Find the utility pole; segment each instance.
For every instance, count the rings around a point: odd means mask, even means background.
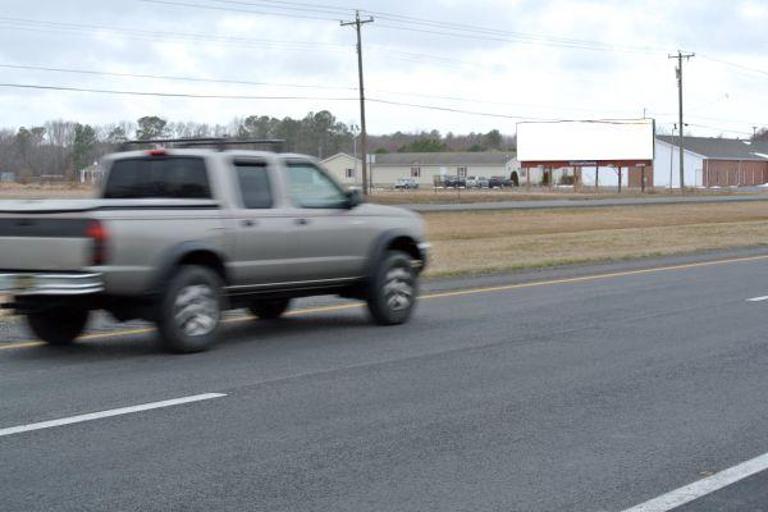
[[[355,123],[350,123],[350,129],[353,136],[353,148],[354,170],[354,180],[357,184],[358,174],[358,163],[357,148],[359,132],[358,133],[359,127],[354,124]]]
[[[691,59],[689,58],[695,57],[695,53],[684,54],[681,50],[678,50],[677,54],[667,56],[671,59],[677,59],[678,63],[676,70],[678,85],[679,115],[679,125],[680,129],[679,136],[679,151],[680,167],[679,171],[680,175],[680,188],[683,192],[685,188],[684,179],[684,133],[683,96],[683,58],[687,61]]]
[[[369,192],[368,160],[367,135],[365,105],[364,72],[363,74],[363,55],[361,29],[362,25],[374,22],[374,17],[369,17],[361,20],[360,11],[356,10],[355,20],[348,22],[341,21],[341,27],[350,26],[355,26],[357,38],[357,45],[359,84],[360,105],[361,127],[361,146],[363,194],[367,196]]]

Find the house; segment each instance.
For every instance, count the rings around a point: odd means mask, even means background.
[[[768,142],[755,142],[739,139],[693,137],[684,137],[684,180],[686,186],[702,188],[752,186],[768,183]],[[679,187],[679,138],[674,136],[657,135],[654,164],[654,187]]]
[[[15,173],[11,172],[0,172],[0,182],[5,183],[12,183],[16,181],[16,178]]]
[[[371,174],[371,181],[374,187],[391,187],[399,178],[413,178],[422,186],[432,186],[437,178],[448,176],[505,176],[509,177],[512,171],[519,169],[514,153],[500,152],[435,152],[433,153],[395,153],[372,155]]]
[[[323,166],[340,182],[349,186],[358,185],[362,185],[362,161],[346,153],[341,152],[322,161]]]
[[[369,178],[373,187],[390,188],[399,178],[413,178],[422,186],[433,186],[436,178],[447,176],[510,176],[512,172],[519,172],[520,166],[513,153],[499,152],[435,152],[431,153],[394,153],[369,155]],[[322,161],[323,165],[342,183],[350,185],[360,185],[362,181],[362,162],[344,153],[340,153]]]

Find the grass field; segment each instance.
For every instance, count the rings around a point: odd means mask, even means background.
[[[699,251],[743,247],[768,244],[768,203],[754,203],[628,207],[562,210],[532,210],[524,211],[435,213],[425,215],[433,248],[433,260],[428,273],[432,276],[467,274],[554,266],[566,264],[657,256]]]
[[[585,190],[578,192],[568,189],[551,190],[544,188],[534,188],[530,190],[522,187],[517,189],[493,190],[440,190],[426,189],[411,191],[377,190],[370,197],[371,202],[383,204],[429,204],[551,200],[554,199],[583,200],[650,197],[669,197],[680,196],[679,190],[658,189],[644,193],[635,190],[625,191],[619,194],[615,191],[602,191],[598,193],[593,190]],[[95,192],[93,188],[74,184],[54,184],[40,185],[0,184],[0,199],[80,198],[93,196]],[[739,195],[750,195],[761,194],[761,192],[744,192],[728,189],[706,190],[687,191],[686,196]]]
[[[40,184],[28,185],[0,183],[0,200],[7,199],[46,199],[50,198],[71,199],[90,197],[93,195],[94,191],[91,187],[74,184]]]
[[[604,191],[585,190],[577,193],[571,189],[550,190],[544,189],[535,189],[528,190],[523,187],[518,189],[492,190],[463,190],[459,192],[452,190],[427,190],[405,191],[383,190],[375,191],[370,197],[371,202],[383,204],[435,204],[458,203],[479,203],[509,201],[527,201],[564,200],[585,201],[599,199],[634,198],[649,197],[680,197],[680,190],[657,189],[643,193],[635,190],[625,191],[620,194],[615,191]],[[694,190],[686,191],[686,196],[756,195],[763,192],[748,192],[726,189],[718,190]]]

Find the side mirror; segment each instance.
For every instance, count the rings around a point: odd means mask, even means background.
[[[346,192],[347,200],[347,205],[350,210],[355,208],[364,202],[364,197],[363,199],[362,191],[358,189],[351,189]]]

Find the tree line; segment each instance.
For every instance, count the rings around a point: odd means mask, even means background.
[[[62,120],[49,121],[40,126],[11,129],[0,129],[0,172],[13,172],[19,181],[30,181],[47,177],[71,180],[76,179],[79,171],[88,167],[105,155],[116,150],[126,141],[180,138],[226,137],[248,139],[279,139],[284,141],[283,150],[326,158],[340,152],[353,153],[357,147],[359,131],[355,126],[340,122],[331,112],[325,111],[311,112],[299,119],[252,115],[236,119],[225,125],[190,122],[173,122],[158,116],[145,116],[134,122],[120,122],[97,126]],[[377,153],[400,152],[474,151],[514,151],[515,139],[496,130],[486,133],[471,133],[467,135],[443,134],[434,130],[415,133],[397,132],[391,135],[369,136],[369,150]]]

